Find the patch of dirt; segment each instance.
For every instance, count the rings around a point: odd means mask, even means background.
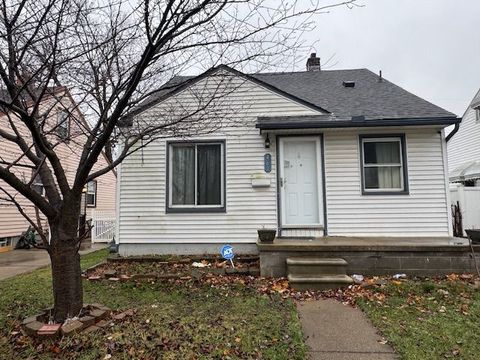
[[[161,277],[167,275],[176,275],[177,277],[188,276],[196,276],[199,274],[207,274],[209,273],[218,275],[231,274],[255,275],[259,273],[259,262],[258,258],[248,258],[242,261],[241,259],[234,261],[234,268],[229,261],[218,258],[208,260],[204,259],[195,261],[190,258],[181,258],[171,261],[150,261],[133,260],[127,261],[111,261],[103,263],[87,272],[87,278],[94,280],[98,280],[102,278],[124,278],[143,275],[153,277],[157,276]]]

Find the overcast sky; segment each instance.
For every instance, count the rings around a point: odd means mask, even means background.
[[[314,49],[324,62],[334,54],[334,58],[326,67],[333,69],[367,68],[375,72],[382,71],[385,78],[438,105],[461,116],[480,86],[480,0],[357,0],[365,7],[349,9],[343,7],[334,9],[318,18],[317,30],[306,35],[308,41],[315,44]]]

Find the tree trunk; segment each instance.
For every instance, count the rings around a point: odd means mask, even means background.
[[[77,250],[77,246],[72,246],[69,241],[59,241],[56,247],[51,251],[50,255],[52,271],[52,275],[54,302],[54,319],[56,323],[62,323],[68,318],[78,316],[83,306],[83,292],[80,261],[80,256]]]
[[[79,315],[83,306],[83,291],[80,261],[80,256],[78,252],[79,244],[79,240],[77,235],[79,212],[79,205],[77,201],[72,201],[70,204],[65,206],[58,221],[50,222],[51,237],[49,253],[51,261],[54,302],[54,308],[53,315],[56,323],[62,323],[68,318],[74,317]]]

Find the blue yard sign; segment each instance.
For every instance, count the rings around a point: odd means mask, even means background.
[[[230,245],[225,245],[221,248],[220,252],[222,257],[227,260],[230,260],[232,267],[234,267],[233,260],[234,256],[233,247]]]
[[[233,259],[234,257],[233,247],[230,245],[224,245],[221,249],[221,253],[222,257],[228,260]]]

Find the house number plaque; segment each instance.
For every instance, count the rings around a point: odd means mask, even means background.
[[[264,170],[266,173],[270,173],[272,168],[271,158],[271,154],[267,153],[264,156]]]

